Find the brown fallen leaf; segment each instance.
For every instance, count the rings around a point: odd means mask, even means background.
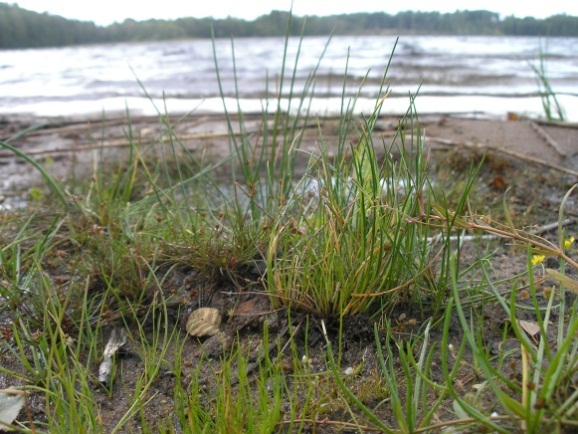
[[[532,321],[521,320],[517,320],[518,325],[531,337],[534,337],[540,333],[540,328],[538,324],[536,322]]]

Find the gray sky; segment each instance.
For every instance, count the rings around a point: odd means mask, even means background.
[[[218,18],[230,16],[247,19],[253,19],[260,15],[267,14],[272,10],[290,10],[291,0],[166,0],[150,2],[146,0],[105,0],[93,1],[71,0],[22,0],[16,2],[20,7],[40,12],[44,12],[69,18],[95,22],[102,25],[110,24],[116,21],[121,22],[128,18],[143,20],[152,18],[163,19],[173,19],[181,17],[203,17],[212,16]],[[392,14],[405,10],[451,12],[458,10],[478,10],[483,9],[497,12],[504,16],[514,15],[518,17],[532,16],[538,18],[542,18],[561,13],[578,16],[578,0],[524,0],[406,0],[294,0],[293,10],[296,15],[330,15],[344,13],[381,11]]]

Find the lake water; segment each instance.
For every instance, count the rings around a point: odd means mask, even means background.
[[[180,41],[0,51],[0,114],[30,114],[43,116],[95,115],[103,112],[110,114],[129,108],[133,114],[154,114],[156,109],[174,114],[195,111],[202,113],[224,111],[216,75],[214,50],[211,40]],[[542,113],[536,78],[529,64],[537,64],[541,49],[547,53],[547,73],[553,89],[557,92],[570,120],[578,121],[578,38],[485,37],[405,36],[399,39],[387,77],[392,93],[383,106],[383,113],[400,114],[407,110],[410,94],[420,89],[416,104],[418,113],[450,113],[481,116],[502,117],[511,112],[536,116]],[[358,94],[357,111],[368,112],[373,106],[396,39],[388,36],[338,36],[331,40],[320,60],[329,38],[323,37],[304,38],[297,66],[295,90],[299,94],[311,71],[319,64],[315,85],[315,97],[311,104],[313,112],[320,115],[337,114],[341,108],[342,92],[348,100]],[[227,103],[235,108],[234,98],[236,94],[245,111],[260,111],[266,103],[265,96],[278,94],[285,41],[280,38],[234,40],[234,54],[229,40],[217,40],[215,47],[222,87]],[[293,70],[299,40],[291,39],[288,45],[287,70]],[[288,100],[289,84],[283,86],[283,96]]]

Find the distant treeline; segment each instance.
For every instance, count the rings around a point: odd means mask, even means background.
[[[190,38],[211,38],[213,28],[215,37],[240,37],[283,36],[286,32],[290,13],[277,11],[250,21],[233,18],[220,19],[204,18],[185,18],[174,20],[150,20],[139,22],[130,19],[104,27],[88,22],[67,19],[45,13],[41,14],[20,8],[16,5],[0,3],[0,48],[17,48],[55,46],[95,43],[103,43]],[[397,34],[501,35],[532,36],[578,36],[578,16],[557,15],[541,20],[529,17],[523,18],[508,17],[501,20],[497,13],[486,11],[459,11],[454,13],[422,12],[407,11],[392,15],[385,13],[362,13],[321,17],[293,17],[290,28],[290,35],[303,35],[356,34]]]

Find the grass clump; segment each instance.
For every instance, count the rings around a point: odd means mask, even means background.
[[[563,107],[558,100],[557,95],[554,91],[551,86],[547,69],[547,53],[545,53],[540,49],[538,64],[529,64],[534,73],[539,91],[544,113],[548,121],[558,121],[562,122],[566,120],[566,113]]]
[[[348,149],[340,149],[336,158],[332,162],[327,155],[327,149],[321,149],[321,155],[314,163],[307,176],[303,178],[290,204],[285,210],[286,217],[278,222],[268,249],[268,280],[271,293],[282,302],[321,316],[355,315],[367,311],[375,304],[375,311],[384,311],[400,300],[418,302],[425,294],[436,297],[437,283],[433,277],[433,248],[428,242],[429,227],[425,224],[429,211],[426,198],[431,193],[427,181],[420,137],[406,149],[405,134],[401,128],[398,133],[403,146],[398,149],[400,157],[396,162],[390,157],[393,144],[381,143],[383,160],[379,160],[372,134],[383,100],[381,100],[370,117],[362,121],[359,140]]]
[[[409,113],[400,122],[398,134],[391,143],[375,143],[374,129],[389,91],[386,68],[375,108],[367,117],[362,116],[358,124],[353,115],[356,99],[346,100],[344,82],[341,115],[338,121],[338,143],[330,152],[321,132],[317,150],[306,150],[301,147],[310,114],[307,102],[312,100],[316,67],[312,71],[302,90],[296,91],[295,84],[302,39],[294,41],[287,38],[277,100],[263,105],[276,107],[271,118],[265,109],[261,135],[255,143],[251,142],[239,108],[238,118],[240,135],[231,134],[231,154],[237,158],[232,173],[235,190],[244,200],[235,200],[230,206],[233,216],[244,216],[228,225],[237,233],[250,224],[270,238],[266,250],[259,250],[267,265],[266,287],[278,306],[292,306],[320,316],[356,315],[375,305],[374,311],[384,311],[400,300],[418,301],[425,295],[439,302],[446,275],[433,276],[434,251],[428,241],[429,226],[424,224],[429,214],[427,196],[432,194],[427,178],[420,133],[406,140],[405,129],[418,120],[411,100]],[[297,44],[297,55],[289,78],[285,74],[288,42]],[[309,161],[301,172],[295,171],[308,155]],[[392,151],[398,151],[401,157],[396,162],[391,156]],[[357,137],[356,143],[347,143],[352,133]],[[227,112],[230,133],[233,128]],[[288,115],[295,108],[297,116]]]

